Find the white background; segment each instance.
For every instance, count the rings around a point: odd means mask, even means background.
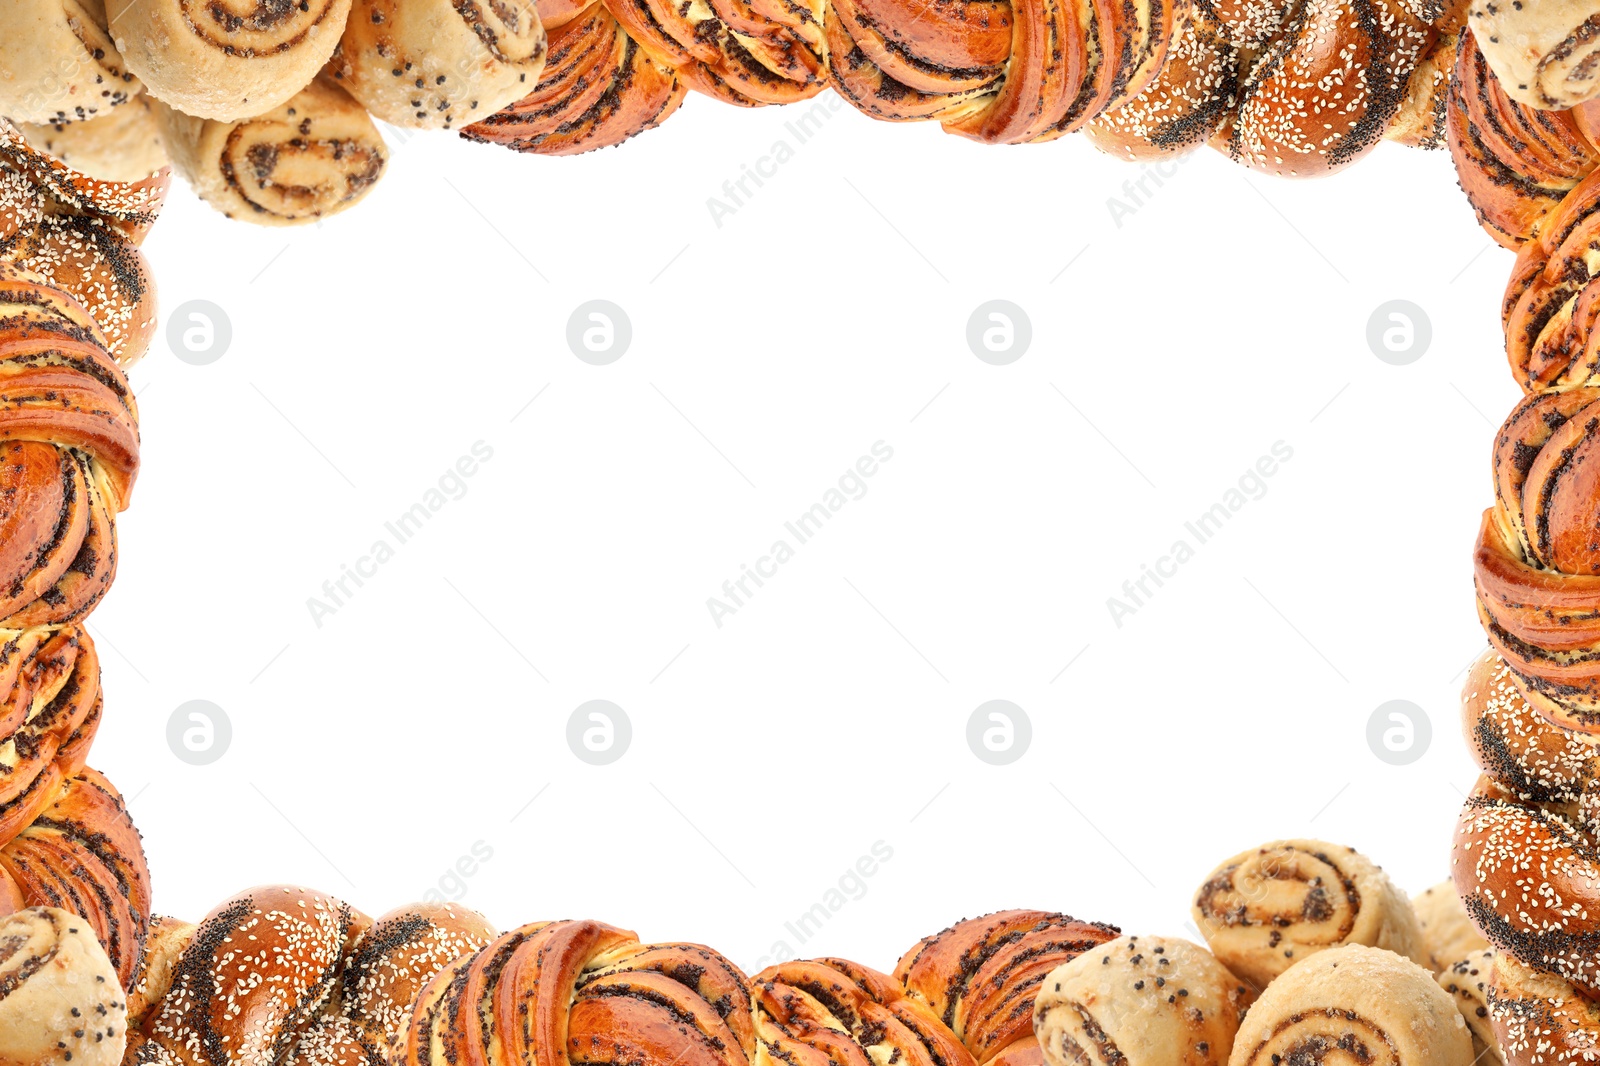
[[[705,941],[753,971],[774,953],[842,954],[885,969],[918,938],[964,916],[1013,905],[1051,908],[1141,931],[1183,933],[1191,890],[1225,856],[1277,836],[1312,835],[1359,847],[1414,892],[1446,877],[1452,821],[1473,778],[1455,718],[1464,668],[1481,645],[1469,565],[1493,430],[1518,396],[1502,357],[1497,301],[1512,260],[1477,229],[1445,156],[1388,146],[1337,179],[1291,184],[1249,173],[1208,150],[1185,162],[1117,226],[1107,202],[1142,171],[1097,154],[1085,140],[1006,150],[835,110],[803,146],[787,127],[796,110],[738,111],[695,97],[665,126],[619,148],[568,160],[527,157],[438,135],[395,143],[390,173],[365,205],[314,229],[269,231],[223,220],[180,189],[148,246],[168,313],[191,299],[216,303],[232,321],[232,347],[211,366],[180,363],[163,337],[133,375],[143,412],[144,468],[121,529],[120,579],[91,624],[104,656],[108,714],[93,759],[125,792],[145,837],[160,911],[194,919],[240,887],[279,880],[313,884],[377,913],[433,890],[461,898],[499,924],[592,915],[657,938]],[[881,439],[895,454],[830,524],[719,630],[705,603]],[[1105,603],[1280,440],[1294,450],[1266,488],[1119,629]],[[479,440],[494,450],[466,488],[319,629],[306,606]],[[1013,700],[1032,717],[1032,748],[1010,767],[984,765],[966,746],[967,717],[989,699]],[[574,707],[611,699],[631,716],[633,745],[613,766],[583,764],[564,739]],[[612,366],[582,363],[565,342],[568,315],[592,298],[625,308],[634,340]],[[1387,766],[1367,746],[1368,716],[1394,698],[1426,709],[1433,745],[1413,766]],[[1015,364],[987,365],[967,347],[967,317],[996,297],[1026,309],[1034,339]],[[1369,315],[1392,298],[1425,308],[1433,342],[1412,366],[1381,363],[1364,339]],[[234,739],[214,765],[188,766],[168,749],[168,716],[195,698],[226,709]],[[880,840],[894,855],[807,944],[784,930]],[[782,140],[799,150],[719,227],[706,202]],[[493,854],[459,882],[451,871],[475,849]]]

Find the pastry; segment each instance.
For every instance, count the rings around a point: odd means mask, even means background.
[[[758,973],[751,981],[758,1066],[870,1066],[884,1062],[907,1066],[976,1066],[972,1054],[924,1002],[909,997],[895,979],[844,959],[785,962]]]
[[[1225,1066],[1241,1020],[1255,996],[1251,990],[1205,950],[1185,940],[1156,937],[1123,937],[1092,949],[1049,973],[1036,999],[1033,1014],[1035,1034],[1049,1066]]]
[[[961,1040],[979,1064],[994,1063],[998,1066],[1030,1066],[1040,1060],[1032,1024],[1032,1004],[1050,970],[1119,935],[1115,926],[1084,922],[1063,914],[1032,910],[1009,910],[963,921],[923,939],[901,957],[894,974],[911,997],[924,1003]]]
[[[749,1066],[756,1052],[748,980],[734,965],[709,948],[687,944],[641,944],[632,933],[590,920],[529,924],[503,935],[469,958],[454,962],[426,987],[414,1004],[393,1062],[394,1066],[442,1066],[464,1062],[565,1062],[569,1047],[582,1047],[585,1061],[650,1066]]]
[[[21,133],[31,145],[59,160],[68,167],[93,177],[112,182],[135,182],[165,167],[167,162],[158,127],[147,96],[141,95],[125,106],[84,121],[20,126]]]
[[[128,66],[154,97],[171,107],[198,118],[230,123],[275,110],[301,91],[327,62],[337,45],[351,7],[351,0],[300,0],[290,3],[250,0],[118,0],[110,13],[110,31]]]
[[[35,819],[64,780],[80,772],[102,715],[99,660],[87,631],[76,625],[0,632],[0,754],[0,840],[9,840]]]
[[[1352,943],[1388,949],[1425,964],[1428,958],[1418,922],[1409,902],[1378,867],[1352,849],[1309,839],[1270,843],[1227,860],[1209,875],[1194,899],[1192,915],[1221,964],[1259,990],[1297,962],[1324,950]]]
[[[7,260],[76,298],[105,333],[107,353],[123,368],[129,368],[145,354],[154,338],[157,324],[155,282],[143,253],[122,231],[101,219],[86,215],[50,215],[31,232],[20,236],[3,255]]]
[[[237,122],[205,121],[157,104],[155,108],[162,136],[174,167],[209,205],[230,217],[264,225],[289,225],[313,222],[345,210],[367,195],[382,175],[387,163],[387,148],[367,113],[339,87],[319,78],[287,102],[265,114]]]
[[[1600,1046],[1600,1004],[1583,995],[1559,977],[1531,969],[1515,959],[1497,958],[1487,994],[1488,1011],[1506,1066],[1568,1066],[1594,1062]]]
[[[1465,25],[1467,0],[1453,0],[1445,14],[1433,21],[1434,39],[1413,70],[1400,109],[1383,134],[1386,139],[1408,146],[1430,150],[1445,148],[1447,144],[1447,113],[1452,74],[1457,60],[1462,37],[1468,36]]]
[[[1516,380],[1527,391],[1571,388],[1600,381],[1595,369],[1600,365],[1600,340],[1593,332],[1600,292],[1592,292],[1588,246],[1600,231],[1600,175],[1591,172],[1545,217],[1537,237],[1527,242],[1520,250],[1502,302],[1507,356]]]
[[[1450,995],[1440,988],[1432,975],[1411,961],[1385,949],[1349,944],[1307,956],[1282,973],[1260,996],[1241,1025],[1228,1066],[1271,1066],[1275,1064],[1328,1062],[1382,1063],[1386,1066],[1473,1066],[1472,1038]]]
[[[80,915],[105,948],[123,988],[131,988],[138,980],[151,898],[150,878],[139,834],[128,815],[121,796],[105,777],[88,768],[54,786],[35,818],[0,846],[0,898],[19,896],[27,906],[54,906]]]
[[[549,55],[535,90],[506,108],[461,130],[463,138],[502,145],[520,151],[549,155],[567,155],[615,145],[662,122],[678,108],[689,88],[673,66],[651,55],[621,28],[604,4],[596,2],[563,23],[549,27]]]
[[[176,965],[198,930],[194,924],[155,914],[150,920],[146,939],[143,971],[128,997],[128,1023],[131,1030],[140,1031],[154,1008],[170,990]]]
[[[18,122],[44,123],[81,121],[117,111],[140,92],[140,84],[128,69],[106,29],[104,0],[8,0],[0,17],[0,114]]]
[[[163,205],[171,177],[163,170],[136,182],[110,182],[77,172],[29,145],[18,128],[0,117],[0,251],[21,232],[48,214],[80,214],[96,217],[122,231],[135,244],[141,243]]]
[[[139,442],[133,398],[122,373],[105,350],[105,338],[81,304],[37,278],[0,261],[0,457],[0,628],[16,629],[81,620],[108,589],[116,569],[115,515],[127,504],[137,471]]]
[[[1549,110],[1570,108],[1600,94],[1600,51],[1594,7],[1586,3],[1569,0],[1538,0],[1534,2],[1501,3],[1496,0],[1474,0],[1468,14],[1471,30],[1491,69],[1510,98],[1534,108]]]
[[[117,974],[92,931],[80,917],[57,908],[37,907],[0,918],[0,1066],[119,1066],[127,1038],[125,994],[117,982]]]
[[[1447,881],[1427,889],[1412,899],[1427,956],[1427,965],[1436,973],[1441,973],[1455,962],[1486,949],[1488,944],[1472,925],[1453,882]]]
[[[534,91],[544,66],[547,43],[539,12],[533,3],[462,3],[455,0],[354,0],[350,19],[327,71],[333,80],[377,117],[399,127],[451,129],[488,116]]]
[[[1492,1066],[1506,1062],[1500,1050],[1499,1039],[1491,1020],[1489,1004],[1490,984],[1495,968],[1495,951],[1481,950],[1459,960],[1439,973],[1436,978],[1441,988],[1451,995],[1471,1035],[1473,1044],[1473,1062],[1482,1066]]]

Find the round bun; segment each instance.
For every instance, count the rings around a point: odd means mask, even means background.
[[[1351,849],[1311,839],[1273,842],[1228,859],[1208,877],[1195,896],[1192,913],[1212,951],[1227,968],[1257,988],[1263,988],[1291,966],[1313,954],[1351,943],[1385,948],[1425,964],[1428,957],[1413,907],[1378,866]]]
[[[98,218],[82,215],[56,215],[45,218],[40,226],[17,241],[7,256],[11,261],[65,291],[84,305],[106,336],[106,349],[122,368],[130,367],[144,355],[154,337],[157,323],[157,301],[154,279],[143,253],[122,232]]]
[[[1255,996],[1251,990],[1204,949],[1182,939],[1129,936],[1096,947],[1052,971],[1044,980],[1034,1004],[1034,1030],[1048,1066],[1225,1066],[1242,1018]]]
[[[1452,881],[1447,881],[1430,888],[1413,898],[1413,906],[1417,915],[1430,968],[1436,973],[1442,973],[1455,962],[1487,949],[1488,944],[1472,925]]]
[[[351,0],[301,0],[295,3],[262,4],[257,0],[115,0],[109,27],[128,65],[152,95],[168,105],[198,118],[230,122],[269,112],[284,103],[309,84],[332,55],[349,15]]]
[[[1504,1063],[1499,1041],[1490,1017],[1489,1000],[1490,983],[1495,966],[1495,951],[1482,950],[1460,959],[1437,975],[1439,986],[1452,996],[1472,1038],[1475,1064]]]
[[[1500,3],[1493,0],[1474,0],[1469,12],[1469,26],[1487,62],[1511,99],[1535,108],[1551,110],[1572,108],[1600,93],[1600,37],[1595,31],[1593,7],[1578,0],[1541,0],[1523,3]]]
[[[1287,1063],[1333,1061],[1386,1063],[1395,1066],[1473,1066],[1473,1042],[1451,996],[1436,983],[1434,976],[1407,959],[1385,950],[1355,944],[1321,952],[1292,966],[1265,990],[1242,1023],[1228,1066],[1270,1066]]]
[[[127,1040],[126,1005],[117,974],[95,934],[84,919],[60,909],[43,907],[27,909],[0,920],[0,1066],[119,1066]]]
[[[271,112],[237,122],[205,121],[156,104],[156,112],[164,143],[177,170],[209,205],[231,218],[268,226],[304,224],[337,214],[366,196],[385,172],[388,150],[367,112],[339,87],[320,79]]]
[[[395,127],[455,129],[486,117],[533,92],[545,65],[547,37],[534,4],[461,4],[447,0],[355,0],[351,16],[328,73],[371,113]]]
[[[44,125],[23,125],[19,127],[28,143],[81,173],[109,182],[136,182],[165,167],[167,160],[158,128],[147,97],[141,95],[129,104],[83,122],[59,123]]]
[[[120,109],[140,92],[140,84],[129,71],[105,27],[104,0],[9,0],[0,7],[0,114],[18,122],[45,123],[82,121]]]

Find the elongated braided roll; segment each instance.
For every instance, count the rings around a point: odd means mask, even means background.
[[[1427,953],[1413,908],[1381,869],[1352,849],[1312,840],[1292,840],[1267,844],[1229,859],[1209,875],[1195,896],[1192,915],[1218,961],[1258,990],[1265,987],[1298,960],[1349,943],[1384,948],[1427,965]]]
[[[1558,976],[1533,969],[1511,958],[1497,957],[1487,991],[1487,1006],[1506,1066],[1572,1066],[1595,1061],[1600,1048],[1600,1003],[1586,996]]]
[[[80,626],[42,627],[0,634],[5,640],[0,646],[0,812],[0,840],[11,839],[36,817],[56,792],[61,782],[81,771],[102,715],[99,661],[91,638]]]
[[[1240,1029],[1228,1066],[1276,1066],[1280,1064],[1317,1063],[1326,1066],[1473,1066],[1472,1039],[1450,995],[1440,988],[1431,974],[1408,959],[1385,950],[1358,945],[1344,945],[1301,960],[1276,979],[1251,1008]]]
[[[33,908],[0,918],[0,1063],[16,1066],[118,1066],[126,1043],[126,1000],[103,948],[81,917],[55,908]]]

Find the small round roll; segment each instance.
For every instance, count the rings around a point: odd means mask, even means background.
[[[484,119],[535,91],[547,54],[546,34],[534,4],[465,4],[447,0],[355,0],[349,23],[328,73],[374,115],[398,127],[451,129]]]
[[[1472,1038],[1452,999],[1426,970],[1393,952],[1354,944],[1321,952],[1290,967],[1257,999],[1240,1029],[1228,1066],[1277,1066],[1288,1063],[1377,1064],[1384,1066],[1473,1066]]]
[[[1428,965],[1435,973],[1442,973],[1456,962],[1487,949],[1488,943],[1472,924],[1452,881],[1445,881],[1426,890],[1413,898],[1412,902],[1419,924]]]
[[[337,214],[361,200],[379,180],[387,164],[387,148],[368,114],[345,91],[320,79],[270,113],[236,123],[204,121],[157,104],[155,108],[165,144],[175,167],[203,200],[229,217],[268,226],[304,224]]]
[[[115,182],[135,182],[148,176],[168,165],[158,127],[147,98],[142,95],[129,104],[85,121],[44,125],[20,124],[20,128],[28,143],[79,172],[101,180]]]
[[[93,931],[81,917],[56,908],[41,907],[24,910],[0,920],[0,1063],[36,1066],[118,1066],[126,1044],[126,1006],[116,971]]]
[[[1352,849],[1312,840],[1293,840],[1270,843],[1227,860],[1208,877],[1195,896],[1192,913],[1214,954],[1231,971],[1260,989],[1308,955],[1348,943],[1386,948],[1425,965],[1428,957],[1412,906],[1379,867]]]
[[[121,367],[128,368],[146,353],[154,336],[157,323],[157,298],[154,280],[144,255],[121,231],[98,218],[84,215],[50,215],[32,232],[19,238],[4,256],[21,268],[33,272],[78,299],[105,333],[107,350]]]
[[[133,99],[141,91],[138,81],[127,69],[104,24],[105,14],[102,0],[9,0],[0,7],[0,113],[18,122],[44,123],[80,121],[110,112]]]
[[[1600,1047],[1600,1003],[1588,998],[1559,976],[1538,972],[1510,957],[1497,955],[1487,993],[1488,1011],[1506,1066],[1571,1066],[1595,1062],[1595,1049]]]
[[[112,0],[110,30],[128,65],[155,97],[172,107],[199,118],[230,122],[265,113],[286,102],[313,80],[335,50],[349,13],[350,0]]]
[[[1242,1019],[1254,996],[1250,989],[1203,948],[1181,939],[1127,936],[1096,947],[1048,973],[1034,1001],[1034,1031],[1048,1066],[1224,1066]]]
[[[1469,25],[1485,58],[1510,99],[1543,110],[1569,109],[1600,94],[1600,34],[1596,33],[1593,6],[1584,0],[1539,0],[1535,2],[1502,3],[1497,0],[1475,0],[1469,12]]]
[[[1451,995],[1473,1038],[1474,1062],[1484,1066],[1504,1062],[1497,1035],[1491,1022],[1488,1001],[1490,981],[1494,971],[1496,952],[1486,949],[1459,960],[1438,974],[1437,980],[1441,988]]]

